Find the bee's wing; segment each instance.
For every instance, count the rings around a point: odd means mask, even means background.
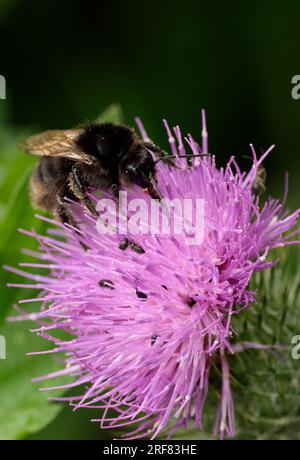
[[[42,133],[34,135],[25,140],[20,146],[24,150],[31,155],[44,156],[61,157],[84,162],[91,164],[92,160],[90,155],[84,153],[76,146],[75,141],[78,136],[82,133],[82,129],[75,129],[73,130],[54,130],[46,131]]]

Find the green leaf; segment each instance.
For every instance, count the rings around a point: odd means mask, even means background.
[[[98,116],[96,121],[104,123],[105,122],[109,122],[113,123],[120,124],[124,122],[124,118],[122,109],[120,105],[115,103],[110,105]]]
[[[199,429],[194,428],[190,428],[186,429],[185,428],[181,428],[176,432],[174,436],[172,436],[172,440],[214,440],[218,438],[210,433],[208,433]]]
[[[19,178],[12,188],[11,193],[6,202],[2,204],[2,215],[0,219],[0,229],[1,233],[0,248],[1,255],[0,260],[1,265],[16,265],[21,261],[21,257],[24,262],[26,257],[21,255],[21,249],[24,247],[31,249],[37,249],[37,243],[32,238],[22,235],[18,232],[19,227],[30,231],[32,227],[38,232],[43,231],[46,227],[45,223],[35,218],[28,194],[28,181],[31,172],[31,168],[24,165],[22,174],[20,170]],[[7,289],[6,284],[12,282],[16,282],[16,276],[8,272],[1,269],[0,300],[1,298],[0,311],[0,324],[4,319],[7,312],[10,307],[16,300],[28,295],[28,290]],[[9,176],[5,182],[10,182]]]
[[[53,391],[49,392],[39,391],[40,387],[46,386],[46,384],[38,383],[33,383],[31,379],[59,369],[61,366],[55,362],[51,355],[31,356],[25,354],[30,351],[45,350],[49,346],[46,342],[28,330],[28,322],[14,323],[7,324],[0,329],[0,335],[6,339],[6,359],[0,359],[0,385],[1,389],[0,404],[0,439],[12,440],[13,439],[21,439],[39,430],[48,424],[58,413],[63,408],[62,404],[47,401],[48,397],[60,394],[62,392]],[[55,379],[55,384],[58,384],[59,379]]]

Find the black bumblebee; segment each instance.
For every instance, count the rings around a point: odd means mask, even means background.
[[[136,135],[133,129],[126,126],[109,123],[89,123],[78,129],[48,131],[29,137],[21,146],[27,153],[42,157],[33,172],[30,184],[30,193],[34,205],[52,212],[61,222],[70,224],[76,227],[76,223],[68,208],[65,197],[75,200],[80,200],[93,215],[98,216],[94,204],[87,196],[88,189],[93,188],[111,191],[114,196],[118,197],[119,187],[134,184],[142,187],[152,198],[162,199],[157,183],[155,166],[157,162],[153,158],[152,153],[161,158],[165,153],[152,143],[144,143]]]

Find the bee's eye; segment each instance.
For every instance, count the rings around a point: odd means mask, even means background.
[[[129,164],[127,167],[127,169],[125,169],[125,174],[126,174],[129,175],[127,174],[135,175],[137,173],[137,169],[135,165],[131,164],[133,165]]]

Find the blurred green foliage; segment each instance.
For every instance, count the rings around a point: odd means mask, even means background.
[[[36,359],[26,356],[27,351],[46,350],[48,345],[34,334],[30,334],[28,323],[7,323],[5,319],[6,315],[14,313],[12,308],[21,298],[36,297],[36,291],[25,289],[7,289],[6,283],[25,282],[1,268],[0,299],[0,334],[6,339],[6,359],[0,361],[0,385],[1,389],[0,406],[0,439],[21,439],[47,425],[60,409],[59,405],[52,404],[47,401],[49,393],[37,391],[40,385],[31,383],[32,378],[59,369],[59,363],[55,363],[52,357],[46,356],[41,359]],[[33,221],[33,214],[28,197],[28,180],[30,172],[30,161],[19,151],[16,144],[26,133],[18,133],[14,130],[6,129],[0,126],[0,146],[2,157],[5,161],[1,163],[0,176],[0,232],[1,236],[0,243],[1,264],[17,265],[21,257],[20,250],[23,245],[32,249],[36,248],[36,243],[21,235],[17,231],[19,227],[30,228]],[[35,227],[37,231],[43,231],[44,224],[36,222]],[[23,261],[27,260],[24,255]]]

